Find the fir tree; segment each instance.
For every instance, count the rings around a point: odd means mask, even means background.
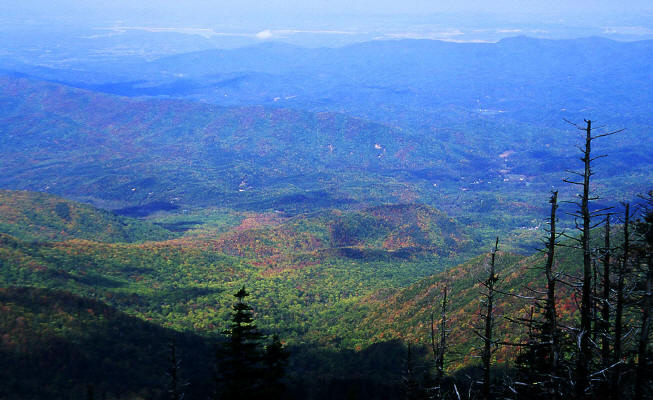
[[[286,365],[289,354],[276,334],[269,344],[263,347],[265,336],[258,329],[253,318],[253,310],[244,300],[249,294],[243,286],[234,296],[237,300],[233,307],[230,326],[225,332],[228,337],[222,349],[219,378],[223,381],[218,383],[222,388],[222,399],[281,399],[285,391],[283,380]]]
[[[225,332],[228,337],[224,352],[224,358],[221,369],[224,382],[224,399],[255,399],[262,386],[262,370],[261,366],[263,355],[260,348],[263,335],[258,329],[253,319],[252,308],[243,301],[249,294],[243,286],[235,295],[237,301],[234,305],[229,328]]]

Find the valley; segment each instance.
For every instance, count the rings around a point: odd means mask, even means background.
[[[593,148],[591,198],[594,297],[598,297],[599,265],[605,258],[603,222],[606,209],[611,213],[613,243],[623,242],[626,202],[632,206],[633,253],[614,244],[615,257],[633,270],[623,283],[638,297],[626,306],[623,325],[636,332],[645,295],[641,288],[646,274],[646,230],[653,178],[652,41],[616,42],[599,38],[552,40],[516,37],[493,43],[458,43],[427,40],[378,40],[333,48],[304,48],[278,42],[234,49],[213,49],[146,60],[116,56],[101,64],[85,58],[55,68],[0,55],[0,395],[0,399],[86,398],[93,393],[108,399],[168,399],[169,347],[177,343],[188,398],[207,398],[215,389],[221,356],[234,316],[234,294],[246,287],[256,325],[266,338],[277,334],[289,352],[285,399],[405,398],[407,370],[428,376],[433,372],[436,320],[444,287],[449,292],[446,372],[452,381],[474,387],[482,355],[482,293],[494,242],[498,236],[495,347],[490,359],[503,378],[518,376],[534,319],[541,314],[532,299],[545,288],[543,241],[547,236],[551,191],[560,190],[555,270],[560,279],[555,306],[562,326],[578,326],[583,255],[575,241],[579,240],[578,187],[565,183],[580,167],[582,137],[574,123],[595,117],[595,135],[625,128],[625,132],[600,139]],[[566,365],[572,365],[574,327],[564,333]],[[629,364],[635,364],[635,343],[629,338],[625,346]],[[602,325],[595,321],[594,341]]]

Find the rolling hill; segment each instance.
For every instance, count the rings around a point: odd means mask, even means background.
[[[391,249],[382,257],[370,250],[387,240],[377,240],[399,232],[410,232],[413,243],[424,239],[422,232],[430,232],[434,239],[445,233],[457,235],[455,224],[431,210],[415,206],[392,206],[385,209],[373,208],[363,213],[324,215],[299,221],[295,218],[264,228],[256,228],[242,236],[247,230],[227,232],[217,239],[186,239],[138,244],[115,244],[74,241],[54,243],[29,243],[0,235],[1,286],[28,285],[31,289],[4,289],[3,303],[7,309],[25,316],[32,326],[43,326],[53,330],[37,334],[17,333],[13,318],[9,318],[11,337],[34,337],[34,346],[53,346],[43,338],[69,340],[84,332],[91,332],[95,319],[97,305],[87,305],[89,300],[51,291],[63,290],[105,302],[112,316],[119,311],[134,324],[155,323],[144,334],[159,326],[212,338],[225,327],[232,300],[231,294],[244,283],[253,292],[252,302],[260,325],[266,332],[280,333],[296,351],[292,364],[304,372],[303,379],[336,379],[340,374],[367,379],[367,373],[384,374],[389,390],[396,390],[401,376],[399,368],[405,350],[396,340],[412,343],[418,347],[428,345],[430,313],[434,311],[445,282],[449,285],[450,352],[446,362],[450,370],[474,364],[477,345],[473,330],[477,323],[479,282],[488,263],[487,255],[477,256],[457,266],[451,266],[452,258],[416,251],[408,259]],[[543,281],[532,268],[544,262],[541,254],[528,257],[500,252],[498,261],[501,290],[507,293],[523,293],[525,286],[538,287]],[[369,223],[361,236],[351,229],[349,246],[334,249],[359,249],[355,253],[308,248],[298,249],[293,239],[309,232],[333,232],[332,224],[344,221],[351,227],[363,222]],[[499,315],[518,317],[527,315],[530,309],[529,302],[504,295],[496,302]],[[573,275],[577,270],[577,255],[572,249],[562,249],[558,259],[558,269]],[[572,297],[563,288],[560,293],[560,312],[567,318],[573,318],[576,307]],[[237,257],[225,255],[224,238],[243,240],[243,250]],[[500,318],[497,330],[498,337],[515,340],[514,327]],[[251,244],[268,241],[269,249],[283,247],[280,254],[267,254]],[[495,355],[500,363],[513,355],[513,349],[504,348]],[[417,227],[393,222],[410,220],[411,214],[420,223]],[[82,316],[84,323],[62,317],[62,312]],[[78,357],[97,357],[93,351],[82,347]],[[168,334],[161,331],[151,345],[162,344]],[[29,310],[15,307],[17,295]],[[432,251],[439,240],[430,240],[427,249]],[[109,316],[106,322],[123,327]],[[385,363],[395,358],[394,369]],[[323,241],[323,246],[343,243]],[[98,388],[111,379],[99,381]],[[446,266],[446,270],[430,275]]]
[[[310,192],[325,204],[357,201],[350,196],[363,197],[362,190],[355,190],[355,184],[363,185],[382,171],[400,170],[402,166],[426,161],[425,151],[419,159],[405,157],[416,145],[404,142],[397,130],[338,114],[316,114],[258,107],[229,108],[175,101],[146,101],[114,97],[47,83],[4,77],[0,83],[0,108],[3,127],[1,140],[3,177],[0,183],[3,187],[45,191],[115,207],[141,205],[158,201],[188,205],[226,204],[236,207],[291,207],[299,201],[293,195]],[[335,190],[338,176],[357,170],[365,171],[369,176],[348,175],[351,180],[340,190]],[[389,197],[386,190],[376,197]],[[387,186],[401,186],[386,181]]]
[[[174,236],[171,232],[154,224],[130,218],[117,216],[107,211],[94,208],[90,205],[73,202],[49,194],[32,192],[0,190],[0,233],[7,234],[26,241],[60,241],[74,239],[84,239],[99,242],[131,242],[151,240],[153,241],[169,239]]]
[[[365,258],[365,252],[385,253],[389,256],[407,257],[413,254],[436,254],[440,256],[453,256],[468,249],[472,239],[465,228],[442,212],[423,205],[406,204],[398,205],[379,206],[345,213],[338,211],[326,211],[290,218],[271,221],[273,226],[256,229],[244,229],[239,227],[211,242],[217,250],[227,254],[255,259],[284,255],[291,258],[304,253],[331,253],[335,251],[353,255],[360,251],[360,258]],[[188,245],[192,246],[198,238],[191,237]],[[240,226],[247,226],[248,220]]]
[[[103,243],[77,239],[58,242],[28,242],[0,233],[0,285],[5,286],[30,286],[63,290],[100,299],[125,312],[170,328],[210,333],[227,320],[231,299],[228,295],[244,284],[253,292],[254,304],[268,311],[260,324],[267,329],[277,330],[292,342],[323,339],[328,320],[334,311],[348,308],[367,295],[384,288],[399,288],[462,260],[478,251],[472,239],[459,224],[442,213],[424,206],[404,205],[371,208],[360,212],[342,212],[321,213],[313,217],[294,217],[278,225],[247,228],[245,223],[225,233],[183,237],[166,241],[138,243]],[[348,336],[349,347],[360,340]]]

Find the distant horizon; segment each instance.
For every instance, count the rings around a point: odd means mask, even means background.
[[[0,41],[5,43],[4,49],[0,51],[0,59],[17,60],[29,63],[37,62],[44,65],[73,61],[78,58],[98,58],[102,59],[127,56],[149,59],[210,49],[236,49],[264,43],[283,43],[308,48],[337,48],[359,43],[387,40],[416,39],[461,43],[496,43],[507,38],[524,37],[539,39],[578,39],[596,37],[617,41],[636,41],[653,39],[653,26],[636,26],[572,27],[556,25],[503,24],[487,22],[485,26],[474,25],[473,21],[464,26],[455,27],[444,21],[438,25],[423,25],[411,28],[400,24],[379,29],[372,26],[358,29],[327,28],[305,29],[298,27],[224,27],[132,24],[118,23],[111,25],[84,26],[47,24],[37,24],[13,26],[6,24],[0,29]]]
[[[272,0],[262,3],[251,0],[242,0],[235,4],[217,4],[204,0],[190,0],[181,4],[167,0],[118,0],[105,4],[92,4],[79,0],[63,0],[54,5],[43,0],[28,0],[16,4],[0,6],[0,41],[6,48],[0,56],[23,54],[28,49],[44,53],[64,51],[67,59],[77,51],[102,54],[117,53],[149,57],[187,52],[210,48],[237,48],[267,41],[279,41],[306,47],[339,47],[350,44],[381,39],[428,39],[455,42],[496,42],[504,38],[518,36],[554,39],[567,39],[598,36],[621,41],[653,39],[653,2],[640,0],[631,1],[626,7],[615,1],[600,1],[581,0],[571,3],[555,0],[545,3],[530,1],[504,0],[489,2],[469,0],[430,2],[423,0],[403,2],[360,0],[347,1],[341,0],[324,1]]]

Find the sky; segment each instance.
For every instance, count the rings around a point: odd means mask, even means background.
[[[175,19],[180,23],[207,22],[227,16],[248,19],[258,19],[265,16],[275,19],[284,18],[290,20],[298,16],[325,17],[336,23],[339,15],[355,15],[362,18],[381,15],[394,15],[405,14],[421,15],[435,13],[467,13],[516,14],[531,15],[535,17],[539,14],[581,17],[594,14],[632,16],[653,11],[653,2],[649,0],[629,0],[625,1],[603,0],[495,0],[491,1],[465,0],[272,0],[116,0],[109,1],[87,0],[22,0],[18,2],[7,0],[2,0],[0,7],[2,14],[18,17],[67,16],[74,18],[116,18],[152,20],[162,19],[171,20]]]

